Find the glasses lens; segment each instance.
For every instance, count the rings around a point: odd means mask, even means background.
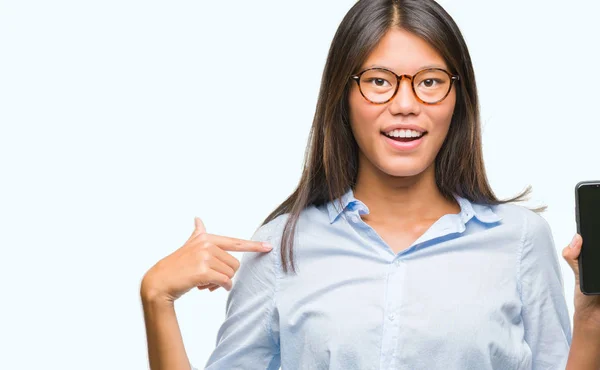
[[[451,80],[448,74],[440,70],[433,70],[425,70],[418,73],[414,78],[414,88],[417,95],[422,101],[429,103],[434,103],[444,98],[450,89],[451,83],[450,85]]]
[[[386,101],[392,97],[396,88],[397,80],[396,76],[388,71],[375,69],[371,69],[363,73],[360,80],[360,87],[363,94],[367,99],[375,103],[381,103]]]

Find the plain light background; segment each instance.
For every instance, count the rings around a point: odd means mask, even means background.
[[[300,176],[305,149],[327,51],[338,24],[355,1],[133,1],[20,1],[0,1],[0,349],[0,369],[147,369],[146,339],[139,293],[142,275],[155,263],[181,246],[193,231],[193,216],[201,216],[209,232],[248,239],[268,214],[293,191]],[[458,23],[470,49],[480,93],[485,161],[490,183],[500,198],[512,197],[531,183],[534,195],[524,206],[549,205],[544,215],[551,225],[564,277],[567,302],[573,314],[574,275],[559,253],[575,234],[574,187],[578,181],[600,178],[596,157],[600,121],[597,115],[600,80],[598,47],[600,2],[518,1],[445,0],[440,2]],[[197,368],[203,367],[215,344],[217,331],[224,317],[227,293],[223,288],[211,293],[194,289],[175,304],[189,358]]]

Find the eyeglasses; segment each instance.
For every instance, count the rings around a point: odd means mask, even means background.
[[[394,98],[399,89],[400,83],[403,77],[407,77],[411,82],[413,92],[419,101],[425,104],[435,104],[441,102],[449,93],[454,82],[459,80],[459,76],[450,73],[443,69],[437,68],[430,68],[419,71],[413,76],[405,74],[400,76],[389,70],[384,68],[370,68],[350,77],[357,83],[362,96],[368,101],[375,104],[383,104],[388,102]]]

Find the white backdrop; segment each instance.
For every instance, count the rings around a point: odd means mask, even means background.
[[[193,216],[201,216],[209,232],[248,239],[267,214],[290,194],[298,180],[327,51],[337,26],[354,1],[136,1],[10,1],[0,0],[0,349],[0,369],[147,369],[145,332],[139,294],[140,279],[148,268],[183,244],[193,230]],[[545,216],[552,228],[563,271],[567,300],[572,315],[574,276],[560,254],[575,233],[574,186],[580,180],[600,178],[595,156],[600,122],[597,114],[600,80],[597,40],[600,30],[598,1],[516,1],[449,0],[440,2],[456,20],[470,48],[480,92],[485,160],[490,181],[499,198],[510,197],[532,184],[534,196],[524,206],[549,205]],[[193,290],[175,303],[188,355],[197,368],[203,366],[214,346],[217,332],[225,313],[226,290],[212,292]],[[282,77],[290,76],[284,88]]]

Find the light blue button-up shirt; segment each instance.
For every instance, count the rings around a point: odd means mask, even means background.
[[[301,214],[294,248],[298,275],[284,274],[281,268],[279,247],[284,224],[289,214],[281,215],[257,230],[251,239],[271,242],[275,247],[268,253],[245,252],[226,303],[226,318],[218,332],[216,346],[206,365],[206,369],[308,369],[312,370],[427,369],[461,370],[470,369],[565,369],[571,341],[571,329],[558,256],[549,226],[544,218],[522,206],[514,204],[491,206],[474,203],[455,195],[461,209],[459,214],[445,214],[408,248],[396,254],[359,215],[369,213],[369,209],[349,191],[342,198],[343,209],[335,203],[307,207]]]

